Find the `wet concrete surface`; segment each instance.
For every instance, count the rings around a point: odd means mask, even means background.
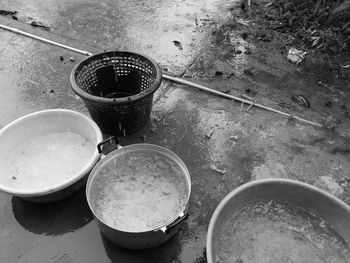
[[[155,97],[151,120],[145,128],[135,134],[119,139],[122,145],[145,142],[161,145],[175,152],[187,164],[192,180],[192,190],[189,206],[190,217],[175,237],[159,248],[138,252],[122,249],[112,244],[101,235],[87,206],[83,189],[70,197],[57,203],[41,205],[29,203],[3,193],[0,197],[0,262],[204,262],[203,253],[206,240],[206,230],[215,208],[225,195],[243,183],[263,178],[276,177],[295,179],[312,184],[333,194],[350,204],[349,120],[345,109],[349,108],[347,82],[325,76],[323,64],[307,60],[304,69],[288,63],[284,56],[271,46],[262,46],[248,40],[244,42],[232,34],[232,47],[247,46],[254,51],[252,55],[240,54],[235,55],[221,46],[220,27],[215,21],[224,20],[228,14],[228,6],[221,1],[103,1],[89,1],[25,1],[0,1],[0,9],[15,10],[46,23],[51,27],[52,33],[46,32],[0,17],[1,22],[95,53],[102,49],[122,48],[143,52],[153,57],[163,66],[219,90],[227,90],[236,95],[246,94],[258,99],[260,103],[288,111],[311,120],[322,122],[329,117],[338,118],[336,129],[321,129],[290,121],[278,115],[254,108],[247,111],[247,104],[242,108],[240,104],[187,87],[175,85],[165,81]],[[2,114],[0,120],[1,127],[13,120],[28,113],[49,108],[68,108],[88,114],[81,100],[76,97],[70,87],[69,75],[74,63],[67,59],[73,55],[78,62],[83,56],[4,31],[0,31],[0,75],[1,83],[0,110]],[[290,100],[291,95],[301,93],[310,98],[312,109],[300,108]],[[340,88],[334,91],[319,84],[320,80],[326,83],[339,82]],[[173,44],[173,40],[179,40],[184,47],[180,50]],[[324,105],[331,98],[333,107]],[[279,105],[290,105],[287,110]],[[254,73],[247,75],[247,69]]]
[[[125,1],[119,0],[105,0],[101,1],[91,0],[57,1],[20,1],[5,1],[1,0],[0,6],[7,10],[15,10],[24,15],[32,17],[49,26],[53,32],[82,42],[103,50],[132,50],[144,53],[152,57],[165,67],[169,67],[173,71],[181,71],[193,59],[204,36],[200,26],[207,24],[209,19],[217,19],[227,16],[227,9],[230,4],[223,0],[187,1],[178,0],[148,1],[129,0]],[[182,44],[182,51],[172,43],[176,40]]]

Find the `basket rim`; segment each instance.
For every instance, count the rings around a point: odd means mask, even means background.
[[[98,53],[87,57],[76,64],[73,68],[70,75],[70,83],[72,88],[75,93],[83,99],[86,100],[97,103],[110,104],[114,105],[124,103],[136,101],[141,100],[150,95],[154,93],[159,87],[161,83],[162,79],[162,73],[160,68],[157,62],[152,58],[148,56],[141,53],[128,51],[124,50],[119,50],[117,51],[107,51]],[[92,95],[86,92],[79,87],[75,79],[75,74],[78,67],[82,64],[90,60],[92,60],[96,57],[103,55],[103,54],[107,55],[110,54],[133,55],[137,55],[142,57],[145,59],[150,61],[154,66],[156,70],[156,78],[153,84],[145,91],[134,95],[121,98],[105,98],[97,96]]]

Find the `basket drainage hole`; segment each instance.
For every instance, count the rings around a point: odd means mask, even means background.
[[[100,97],[111,98],[120,98],[132,96],[137,94],[141,92],[142,81],[142,77],[140,72],[132,68],[127,75],[120,75],[114,70],[113,66],[110,65],[105,67],[101,68],[96,71],[97,79],[97,85],[93,91],[93,94]]]

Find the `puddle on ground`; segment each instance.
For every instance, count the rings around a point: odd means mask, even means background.
[[[347,243],[322,219],[302,209],[289,204],[276,202],[272,200],[268,202],[260,202],[242,208],[239,213],[232,216],[227,220],[220,232],[220,236],[213,242],[216,250],[216,263],[240,262],[248,263],[257,262],[261,263],[274,262],[312,262],[316,263],[320,262],[344,263],[350,261],[350,250]]]
[[[61,35],[78,40],[86,44],[102,49],[111,50],[115,49],[122,50],[132,50],[144,53],[154,58],[163,65],[167,65],[175,70],[182,70],[195,56],[206,34],[202,27],[209,21],[218,19],[227,15],[226,9],[232,4],[221,0],[183,1],[164,0],[160,1],[138,0],[104,0],[100,1],[92,0],[67,0],[59,1],[35,0],[21,1],[6,1],[6,9],[18,11],[20,15],[30,16],[45,24],[49,25],[52,31]],[[181,42],[182,50],[175,46],[173,41]]]

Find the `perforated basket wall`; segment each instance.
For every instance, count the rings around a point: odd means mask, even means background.
[[[82,61],[74,67],[71,73],[70,80],[72,88],[76,94],[82,98],[92,118],[99,126],[103,132],[111,134],[122,135],[128,135],[144,127],[149,119],[152,107],[153,95],[160,85],[162,77],[160,68],[154,60],[146,56],[136,53],[124,51],[117,51],[101,53],[91,56]],[[140,87],[136,93],[126,97],[118,98],[109,98],[98,96],[96,90],[101,84],[105,80],[96,72],[105,67],[112,68],[118,77],[128,76],[132,72],[138,71]]]

